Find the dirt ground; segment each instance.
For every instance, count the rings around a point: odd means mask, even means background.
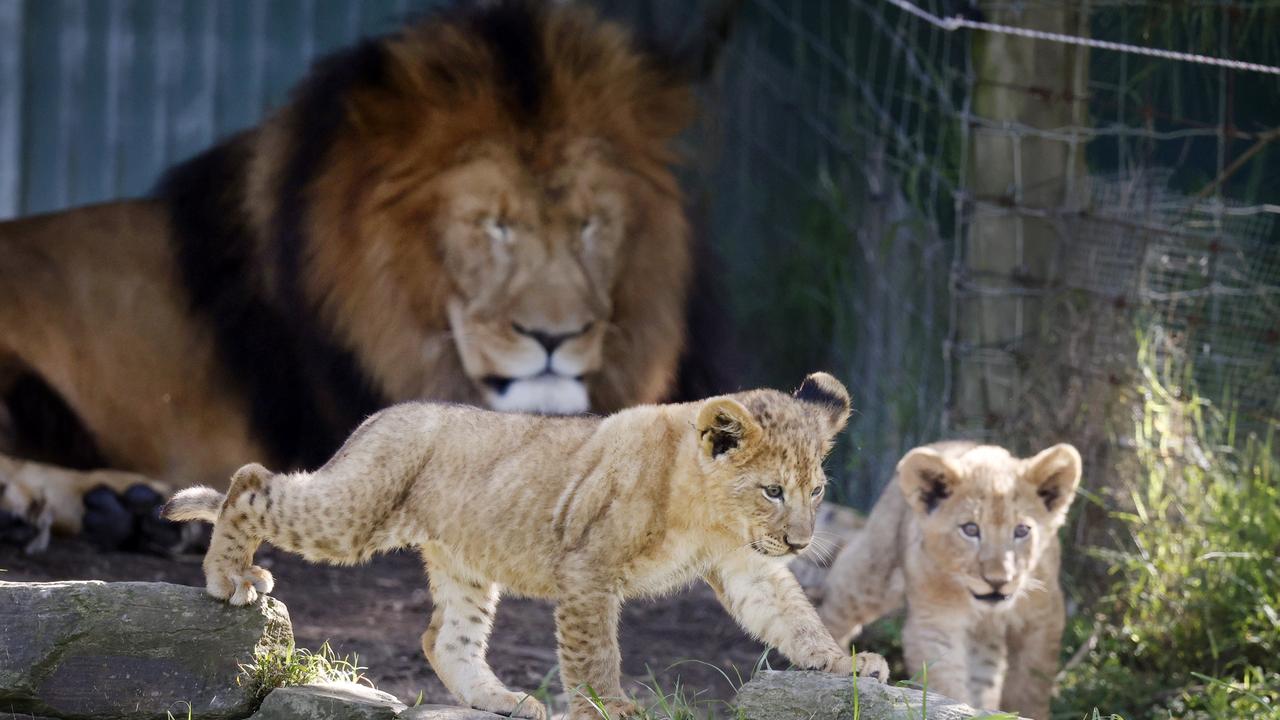
[[[260,563],[276,574],[274,596],[288,605],[298,646],[314,649],[327,639],[339,654],[356,653],[373,683],[412,705],[421,691],[424,702],[454,703],[425,661],[418,641],[428,622],[431,606],[424,573],[417,556],[408,552],[386,555],[358,568],[312,565],[296,557],[265,548],[259,554]],[[734,690],[722,675],[748,677],[764,648],[745,635],[719,605],[709,589],[700,584],[670,598],[628,603],[624,608],[621,633],[623,670],[632,691],[644,693],[637,683],[648,682],[650,668],[665,691],[671,692],[677,677],[682,685],[706,699],[730,699]],[[113,581],[158,581],[203,586],[199,555],[170,559],[130,553],[104,553],[78,540],[56,539],[45,554],[29,558],[13,547],[0,546],[0,579],[11,581],[44,581],[86,579]],[[555,667],[554,621],[548,603],[506,597],[500,604],[488,658],[499,677],[510,686],[533,691]],[[553,676],[553,692],[559,692],[559,676]],[[775,652],[770,660],[786,665]]]

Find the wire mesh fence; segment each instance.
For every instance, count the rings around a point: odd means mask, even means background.
[[[865,507],[882,487],[904,449],[943,436],[981,437],[1026,452],[1049,442],[1074,441],[1089,458],[1095,486],[1111,486],[1119,463],[1113,450],[1132,425],[1140,346],[1191,366],[1198,391],[1235,411],[1249,430],[1275,428],[1279,413],[1280,155],[1272,145],[1280,112],[1278,76],[1145,55],[948,29],[889,0],[747,1],[744,6],[717,93],[716,161],[705,172],[716,237],[756,381],[785,385],[811,366],[831,367],[850,383],[858,410],[832,472],[844,483],[844,499]],[[1266,37],[1280,19],[1278,2],[1049,1],[971,3],[921,0],[910,5],[938,18],[962,16],[1012,28],[1266,64],[1280,61],[1280,47]]]
[[[798,3],[758,0],[744,3],[715,89],[711,117],[718,119],[715,160],[695,184],[709,189],[712,224],[742,345],[752,361],[743,384],[794,385],[805,372],[825,367],[850,386],[856,407],[846,439],[832,463],[831,474],[841,481],[840,499],[867,507],[905,448],[934,439],[940,433],[947,372],[943,351],[949,327],[954,197],[958,191],[962,139],[956,118],[967,96],[965,39],[922,26],[879,0],[840,0]]]

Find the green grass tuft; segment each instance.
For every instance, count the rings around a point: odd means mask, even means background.
[[[316,652],[290,645],[287,649],[275,648],[258,651],[251,663],[241,664],[237,684],[250,687],[257,697],[264,697],[276,688],[327,682],[343,682],[360,683],[373,686],[363,673],[367,668],[359,665],[359,658],[355,654],[338,656],[326,640]]]

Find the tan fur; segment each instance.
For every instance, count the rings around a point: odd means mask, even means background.
[[[355,563],[385,549],[418,546],[427,564],[435,610],[422,642],[426,656],[447,687],[466,704],[495,712],[542,719],[546,710],[528,695],[505,689],[483,659],[499,591],[554,600],[561,669],[565,686],[573,695],[571,718],[595,718],[584,689],[595,690],[615,717],[635,709],[621,690],[616,632],[620,607],[625,598],[668,592],[700,577],[712,585],[726,608],[751,634],[780,649],[798,666],[850,674],[855,664],[825,629],[784,563],[811,540],[814,514],[826,482],[820,463],[848,416],[848,393],[831,375],[814,374],[801,386],[832,402],[819,404],[765,389],[719,397],[699,403],[636,407],[605,418],[551,418],[502,414],[457,406],[406,404],[384,410],[362,425],[324,467],[313,473],[273,474],[257,464],[241,468],[216,512],[207,488],[180,492],[171,503],[173,517],[217,517],[213,537],[204,565],[210,594],[237,604],[249,603],[272,586],[271,574],[251,564],[255,548],[264,541],[320,562]],[[857,670],[886,680],[887,667],[878,655],[859,656]]]
[[[177,486],[200,480],[221,483],[235,466],[235,459],[263,451],[249,436],[246,410],[217,361],[209,329],[191,317],[166,237],[167,229],[161,209],[151,202],[124,202],[0,223],[0,388],[20,371],[36,371],[72,407],[112,466],[146,475],[127,477],[128,483],[143,481],[166,493],[165,480]],[[31,498],[51,515],[54,530],[78,532],[83,511],[79,495],[109,477],[117,480],[129,473],[84,473],[0,455],[0,482]],[[39,524],[39,518],[9,495],[0,508]]]
[[[897,475],[878,501],[866,522],[834,562],[826,578],[820,614],[828,629],[844,641],[857,636],[863,626],[906,603],[908,616],[903,636],[907,665],[916,672],[927,663],[929,688],[983,708],[1013,712],[1041,720],[1048,719],[1065,619],[1063,597],[1059,582],[1060,549],[1057,532],[1063,523],[1081,475],[1081,457],[1072,445],[1058,444],[1028,459],[1016,458],[1000,447],[949,441],[912,450],[899,462]],[[961,528],[972,522],[980,537],[968,537]],[[1024,539],[1014,537],[1019,524],[1028,530]]]
[[[348,116],[309,183],[298,286],[316,327],[352,354],[371,385],[390,402],[427,399],[490,405],[494,409],[561,413],[613,411],[633,404],[657,402],[669,391],[684,338],[684,308],[689,275],[689,236],[669,143],[691,117],[692,94],[637,50],[624,30],[573,4],[547,4],[538,37],[547,70],[539,122],[522,122],[504,102],[502,71],[482,40],[457,23],[428,20],[382,40],[391,60],[386,77],[345,97]],[[193,312],[174,255],[167,210],[158,202],[134,200],[0,224],[0,393],[18,375],[33,372],[58,393],[88,430],[110,467],[137,472],[180,488],[199,482],[220,487],[242,457],[266,457],[265,441],[251,433],[249,402],[219,357],[208,318]],[[232,142],[236,157],[248,158],[243,185],[213,190],[233,195],[256,248],[253,271],[267,296],[283,283],[271,240],[286,166],[296,145],[301,109],[290,105]],[[40,498],[61,476],[0,470],[0,482],[22,482],[25,494]],[[49,493],[58,528],[78,529],[80,504]],[[492,376],[514,380],[503,394],[484,381]],[[539,335],[560,341],[551,353],[536,339]]]

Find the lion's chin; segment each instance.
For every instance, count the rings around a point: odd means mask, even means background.
[[[503,412],[519,412],[558,415],[568,415],[586,412],[589,408],[589,399],[585,385],[577,379],[545,375],[532,378],[513,380],[500,393],[492,390],[486,390],[486,396],[491,409]]]

